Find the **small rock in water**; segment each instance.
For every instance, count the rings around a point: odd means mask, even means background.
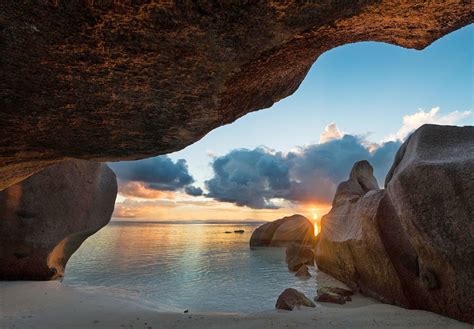
[[[311,307],[315,307],[315,304],[302,293],[292,288],[288,288],[280,294],[276,303],[275,307],[278,309],[288,310],[292,310],[296,307],[301,306]]]
[[[305,278],[310,278],[311,276],[309,272],[308,267],[306,265],[302,265],[298,270],[295,275],[296,277]]]
[[[228,234],[233,232],[229,231],[225,231],[224,233]]]
[[[184,309],[184,313],[188,313],[189,311],[187,308],[185,311]]]
[[[242,230],[234,230],[234,233],[243,233],[246,231]]]

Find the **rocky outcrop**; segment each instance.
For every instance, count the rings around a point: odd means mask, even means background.
[[[57,164],[37,173],[20,183],[12,186],[0,193],[0,280],[50,280],[63,276],[66,264],[70,257],[86,239],[108,223],[113,211],[117,190],[116,176],[107,165],[81,160],[71,160]]]
[[[53,163],[69,157],[102,161],[145,158],[178,150],[200,139],[212,129],[235,120],[246,113],[268,107],[295,91],[318,56],[331,48],[360,41],[380,41],[411,48],[421,49],[446,34],[474,21],[471,1],[419,1],[403,0],[396,3],[390,0],[334,1],[313,1],[200,2],[194,3],[140,1],[136,2],[98,1],[40,1],[34,2],[0,1],[0,73],[0,190]]]
[[[361,194],[364,188],[357,168],[364,168],[363,172],[370,177],[371,167],[366,161],[355,165],[350,180],[339,185],[331,212],[322,219],[322,227],[316,254],[316,261],[319,268],[347,284],[352,288],[387,302],[410,308],[424,309],[474,324],[474,127],[459,127],[424,125],[411,135],[398,152],[394,163],[387,177],[384,191],[373,187]]]
[[[281,247],[288,246],[294,243],[300,245],[313,245],[315,240],[314,233],[314,227],[312,222],[304,216],[296,214],[291,216],[285,217],[262,225],[253,232],[250,241],[250,247]]]
[[[377,184],[368,184],[374,182],[373,169],[367,161],[361,161],[353,165],[349,180],[340,184],[337,189],[333,202],[333,206],[330,212],[322,218],[318,245],[316,253],[316,262],[319,269],[333,276],[353,289],[358,289],[364,293],[380,299],[386,302],[401,305],[407,303],[402,292],[401,284],[380,237],[377,220],[378,210],[379,205],[384,196],[384,191],[379,189]]]
[[[304,306],[307,307],[315,307],[314,303],[302,293],[292,288],[288,288],[282,292],[278,298],[275,306],[277,309],[288,310],[292,310],[296,307]]]
[[[311,247],[306,246],[297,244],[291,244],[286,250],[285,255],[285,259],[287,263],[289,271],[297,271],[301,266],[306,265],[314,266],[314,253]]]

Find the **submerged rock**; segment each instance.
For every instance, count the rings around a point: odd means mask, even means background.
[[[5,190],[0,192],[0,280],[50,280],[63,276],[67,261],[87,237],[93,234],[108,223],[113,212],[117,189],[116,177],[112,170],[105,164],[81,160],[68,160],[52,166]]]
[[[278,309],[288,310],[292,310],[296,307],[302,306],[309,307],[315,307],[314,303],[302,293],[292,288],[288,288],[281,293],[277,300],[275,307]]]
[[[424,309],[474,324],[474,208],[474,127],[460,127],[425,125],[414,132],[400,148],[385,183],[386,190],[379,190],[371,184],[367,185],[367,174],[372,173],[367,162],[354,165],[352,177],[338,187],[331,212],[322,218],[322,227],[316,254],[316,261],[320,269],[342,281],[352,288],[386,302],[410,308]]]
[[[314,253],[312,248],[300,245],[295,244],[291,244],[286,250],[286,257],[285,259],[287,263],[289,271],[296,271],[304,265],[314,266]]]
[[[307,266],[306,265],[302,265],[297,271],[295,274],[296,277],[305,278],[310,278],[311,276],[311,275]]]
[[[253,232],[250,241],[250,247],[262,247],[266,246],[275,247],[282,247],[287,246],[293,243],[304,245],[313,246],[315,241],[314,232],[314,227],[312,222],[304,216],[296,214],[291,216],[285,217],[262,225]]]

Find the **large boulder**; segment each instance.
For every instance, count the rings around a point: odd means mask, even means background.
[[[362,190],[362,184],[351,176],[350,180],[341,184],[335,197],[332,211],[322,219],[322,228],[316,254],[316,261],[319,268],[346,283],[352,288],[387,302],[410,308],[424,309],[474,324],[474,127],[460,127],[424,125],[411,135],[398,152],[394,163],[387,177],[384,190],[372,189],[361,195],[356,192]]]
[[[383,206],[384,210],[378,217],[382,240],[403,286],[403,292],[411,307],[425,309],[474,323],[474,126],[464,127],[425,125],[410,136],[397,153],[395,161],[386,179],[386,195]],[[393,215],[384,216],[388,208]],[[401,232],[399,238],[395,232]]]
[[[0,1],[0,190],[55,162],[68,158],[94,159],[99,161],[144,158],[179,150],[203,137],[210,130],[233,121],[249,112],[268,107],[295,91],[316,59],[324,52],[341,45],[362,41],[380,41],[420,50],[446,34],[474,21],[471,1],[377,1],[373,0],[347,1],[318,0],[314,1],[202,1],[194,2],[154,1]]]
[[[250,241],[250,247],[284,247],[295,243],[299,245],[305,245],[312,246],[315,240],[314,233],[314,224],[308,219],[301,215],[296,214],[291,216],[285,217],[262,225],[253,232]]]
[[[395,269],[391,263],[380,237],[377,220],[377,209],[384,195],[384,191],[379,189],[373,176],[373,167],[366,161],[361,161],[354,164],[349,180],[341,183],[338,187],[333,202],[333,206],[330,212],[321,219],[321,230],[316,251],[316,262],[319,269],[333,276],[353,289],[357,289],[366,294],[386,302],[401,305],[406,303]]]
[[[115,174],[107,165],[83,160],[69,160],[49,167],[23,181],[0,192],[0,280],[47,280],[59,278],[64,275],[66,263],[86,238],[93,234],[109,222],[113,211],[117,190],[117,184]]]

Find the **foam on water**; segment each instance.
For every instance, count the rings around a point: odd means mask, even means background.
[[[314,277],[306,280],[297,278],[287,270],[283,248],[266,248],[250,251],[249,242],[251,234],[258,224],[227,223],[199,224],[111,222],[108,226],[89,238],[73,256],[68,263],[63,284],[70,286],[96,290],[100,289],[109,293],[138,301],[149,306],[158,305],[161,310],[180,311],[187,309],[191,311],[204,311],[253,313],[273,309],[278,295],[286,288],[293,287],[303,292],[311,299],[316,293],[317,283]],[[224,232],[245,229],[243,234]]]

